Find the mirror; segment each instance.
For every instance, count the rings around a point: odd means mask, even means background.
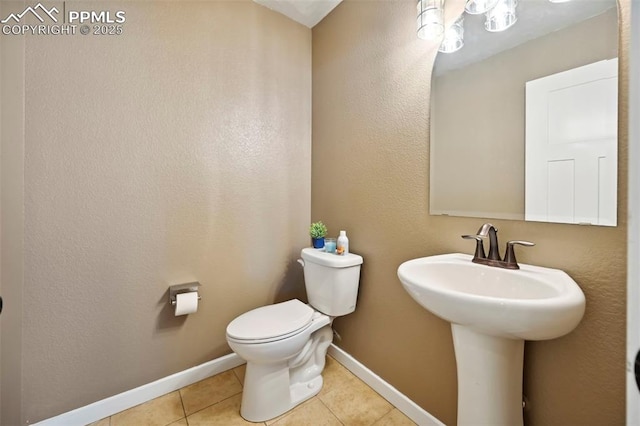
[[[615,0],[596,0],[559,3],[537,0],[520,0],[518,4],[518,22],[502,33],[490,33],[484,30],[484,15],[464,15],[464,48],[454,53],[439,53],[435,61],[431,89],[430,196],[430,214],[439,215],[606,225],[616,226],[617,185],[617,59],[618,29],[617,4]],[[587,144],[608,138],[610,147],[587,161],[589,172],[585,172],[577,156],[547,158],[543,166],[536,166],[535,144],[545,144],[554,149],[575,145],[580,152]],[[614,66],[607,76],[591,78],[595,85],[583,92],[578,91],[584,84],[570,73],[583,73],[583,67],[600,63]],[[565,83],[561,89],[543,82],[559,78]],[[536,104],[548,108],[530,118]],[[592,92],[601,94],[604,100],[590,98]],[[542,195],[535,193],[536,187],[541,188]],[[614,179],[600,176],[605,172]],[[545,94],[539,95],[540,86]]]

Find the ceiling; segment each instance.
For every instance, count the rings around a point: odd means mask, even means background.
[[[252,0],[255,2],[275,11],[280,13],[301,24],[311,28],[319,22],[343,0]]]

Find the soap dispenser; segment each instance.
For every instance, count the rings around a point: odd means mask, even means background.
[[[339,255],[345,255],[349,253],[349,241],[347,236],[346,235],[346,231],[342,230],[341,229],[339,236],[337,240],[337,244],[336,253]]]

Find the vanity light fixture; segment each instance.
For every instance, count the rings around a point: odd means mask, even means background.
[[[429,40],[435,40],[443,38],[438,52],[451,53],[463,48],[464,43],[463,13],[445,32],[444,25],[444,0],[417,0],[417,34],[420,39]],[[485,30],[492,32],[499,32],[508,29],[517,22],[517,0],[466,0],[465,12],[471,15],[485,14]],[[552,2],[562,2],[570,0],[548,0]]]

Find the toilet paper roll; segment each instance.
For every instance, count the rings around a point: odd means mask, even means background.
[[[176,295],[175,316],[190,314],[196,312],[198,307],[198,292],[188,292],[186,293],[180,293]]]

